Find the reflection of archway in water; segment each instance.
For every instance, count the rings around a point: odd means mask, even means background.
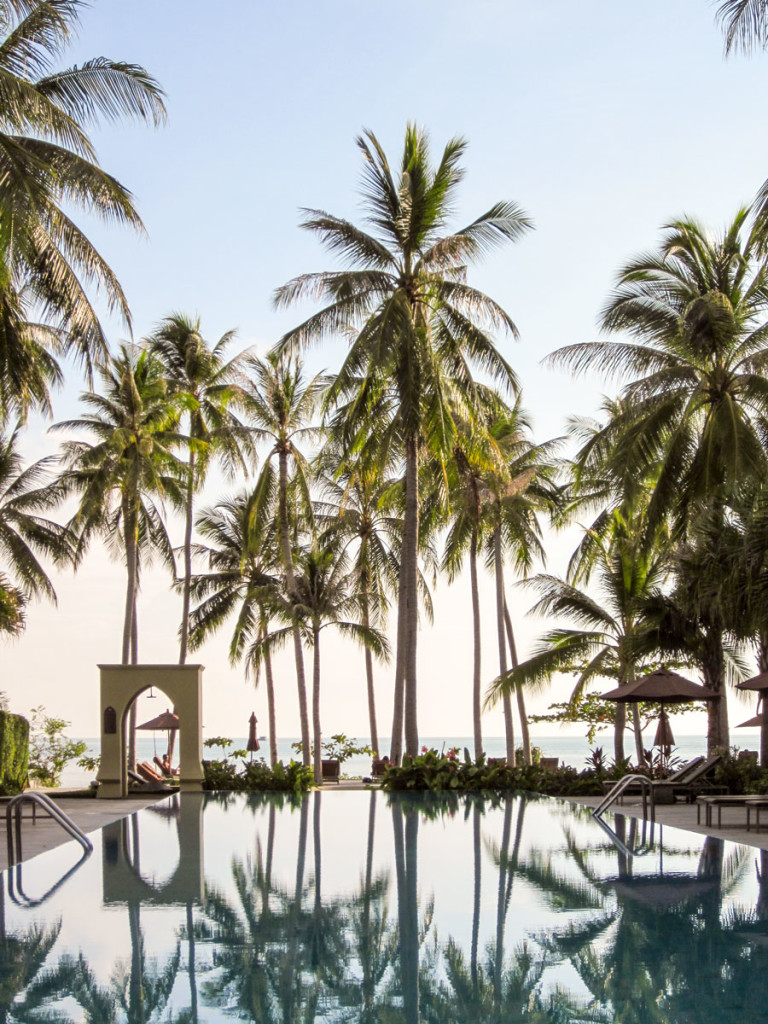
[[[128,780],[126,766],[126,728],[129,710],[136,698],[154,686],[167,695],[169,706],[174,707],[179,719],[179,761],[181,790],[187,792],[202,792],[203,771],[202,762],[202,679],[203,666],[199,665],[101,665],[100,670],[101,726],[101,762],[98,775],[100,797],[119,797],[128,795]]]
[[[160,804],[109,824],[103,828],[102,862],[103,866],[103,898],[105,903],[140,903],[152,905],[175,905],[204,900],[203,859],[203,836],[202,811],[204,795],[184,793]],[[141,848],[141,824],[153,813],[166,813],[175,821],[178,840],[177,865],[167,879],[147,877],[146,865],[142,865]]]
[[[162,891],[171,881],[179,869],[182,847],[178,793],[168,800],[146,808],[146,814],[142,815],[142,824],[152,826],[164,823],[174,836],[175,841],[170,839],[161,844],[164,855],[163,859],[153,855],[147,868],[146,857],[142,858],[142,846],[138,814],[129,817],[130,825],[122,834],[123,854],[127,864],[137,879],[154,891]],[[148,837],[145,830],[143,842],[145,852]]]

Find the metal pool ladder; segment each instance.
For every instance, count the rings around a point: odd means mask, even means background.
[[[84,856],[89,856],[93,851],[93,846],[90,840],[68,815],[46,794],[32,791],[27,791],[12,798],[6,807],[6,816],[9,866],[13,866],[17,861],[21,861],[22,855],[21,825],[22,819],[22,807],[25,802],[32,803],[33,807],[39,806],[73,838],[79,842],[85,852]]]
[[[602,802],[592,811],[593,816],[598,817],[604,813],[624,792],[630,785],[637,782],[641,785],[643,806],[643,816],[644,820],[648,818],[648,805],[650,805],[650,819],[655,822],[655,802],[652,782],[646,776],[639,774],[633,774],[622,777],[606,795]]]

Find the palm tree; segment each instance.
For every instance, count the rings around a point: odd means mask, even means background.
[[[76,31],[85,0],[0,0],[2,107],[0,122],[0,263],[3,267],[0,302],[11,301],[2,318],[7,325],[15,317],[14,302],[23,290],[27,303],[60,333],[42,356],[49,361],[59,345],[75,354],[88,370],[107,357],[108,345],[86,290],[92,285],[103,292],[109,309],[120,313],[127,324],[130,319],[125,296],[111,268],[65,211],[73,208],[143,230],[131,194],[99,165],[87,130],[101,121],[113,123],[128,117],[160,124],[165,116],[162,91],[155,80],[140,66],[98,57],[59,71],[57,61]],[[12,395],[14,407],[21,411],[31,401],[40,402],[39,375],[33,372]],[[0,356],[5,385],[19,368],[13,361],[19,351],[5,349]],[[22,350],[39,345],[40,332],[22,332]]]
[[[403,520],[388,508],[385,499],[391,484],[374,460],[364,453],[345,459],[329,444],[321,457],[321,465],[326,462],[333,473],[323,479],[323,498],[316,505],[316,515],[323,530],[322,539],[335,539],[346,553],[351,548],[350,582],[353,590],[360,595],[361,625],[366,629],[383,625],[388,605],[387,594],[396,591]],[[375,697],[372,650],[366,645],[364,649],[371,747],[379,757],[379,744]]]
[[[717,11],[717,19],[722,22],[725,36],[726,54],[739,49],[749,53],[753,48],[765,49],[768,44],[768,2],[764,0],[723,0]]]
[[[453,449],[456,432],[454,416],[459,406],[471,411],[476,395],[471,363],[506,385],[515,386],[514,373],[496,349],[486,327],[515,332],[514,323],[499,305],[466,283],[466,266],[503,242],[517,240],[532,224],[514,203],[498,203],[462,231],[443,233],[463,173],[459,163],[467,147],[463,139],[450,140],[437,167],[432,165],[426,132],[409,124],[398,175],[394,176],[380,143],[370,131],[356,140],[365,160],[363,195],[368,223],[367,230],[323,211],[309,210],[301,227],[318,235],[328,250],[347,261],[345,269],[298,276],[277,291],[275,303],[282,308],[306,297],[327,299],[325,307],[280,339],[280,350],[295,350],[338,333],[356,330],[347,356],[327,395],[327,408],[339,400],[353,398],[349,427],[366,418],[374,406],[388,405],[387,425],[379,423],[379,432],[395,440],[405,460],[405,510],[402,559],[399,576],[397,657],[392,742],[392,760],[400,759],[404,718],[406,751],[412,755],[418,752],[416,655],[418,607],[417,561],[419,532],[418,466],[423,448],[444,459]]]
[[[173,313],[164,319],[146,341],[149,350],[160,359],[165,371],[170,393],[182,398],[187,421],[186,441],[189,451],[187,469],[187,491],[185,505],[183,605],[180,633],[179,665],[185,663],[187,654],[192,566],[192,533],[194,517],[194,495],[204,482],[212,458],[218,456],[229,471],[245,467],[242,450],[246,437],[245,429],[230,408],[238,395],[237,379],[240,356],[226,362],[223,356],[236,335],[234,331],[226,332],[213,347],[202,337],[199,318],[193,318],[181,313]]]
[[[69,526],[77,533],[76,563],[80,561],[93,537],[100,534],[118,557],[126,559],[127,579],[122,648],[122,665],[138,662],[136,604],[142,556],[147,562],[156,552],[173,572],[175,566],[172,546],[165,527],[163,502],[167,499],[177,508],[183,507],[186,468],[171,450],[179,443],[177,403],[168,395],[162,364],[148,352],[122,345],[109,367],[99,371],[105,394],[85,392],[80,399],[92,412],[80,419],[58,423],[53,429],[88,433],[96,439],[92,442],[71,440],[64,443],[61,457],[64,468],[59,485],[61,495],[78,495],[79,507]],[[131,742],[128,760],[135,761],[135,701],[131,713]]]
[[[596,598],[588,592],[586,585],[592,574],[571,581],[544,574],[531,578],[529,585],[541,595],[531,612],[570,617],[577,625],[556,627],[543,636],[532,656],[494,684],[494,694],[516,684],[526,686],[541,685],[559,671],[579,672],[572,699],[580,697],[591,680],[603,678],[616,679],[619,686],[633,682],[639,659],[637,646],[640,633],[647,628],[647,601],[657,594],[666,574],[668,561],[664,550],[647,550],[642,519],[636,515],[634,521],[614,511],[613,527],[608,540],[596,545],[594,572],[600,592]],[[624,716],[617,716],[613,753],[618,764],[624,757]],[[636,735],[636,753],[640,765],[644,761],[641,735]]]
[[[607,341],[570,346],[554,353],[551,359],[576,371],[593,368],[630,378],[621,393],[622,406],[599,442],[610,447],[612,463],[623,477],[654,481],[647,513],[650,537],[667,516],[674,522],[677,536],[686,537],[703,515],[724,517],[728,503],[744,482],[765,480],[768,469],[768,456],[764,443],[764,425],[768,404],[768,344],[768,266],[762,255],[760,230],[749,222],[749,210],[740,210],[722,237],[710,237],[698,222],[686,219],[668,224],[658,251],[638,256],[621,270],[617,286],[602,314],[602,326],[610,332],[628,331],[637,342]],[[710,740],[718,745],[725,744],[722,676],[710,682],[719,698],[710,703]]]
[[[268,601],[279,581],[276,575],[280,563],[276,540],[275,516],[256,515],[257,504],[264,511],[264,494],[254,492],[240,494],[200,513],[196,527],[207,543],[196,547],[196,553],[208,560],[209,572],[192,578],[192,593],[200,602],[190,615],[191,647],[197,648],[235,612],[236,619],[229,650],[230,662],[234,664],[243,659],[254,641],[263,640],[270,634]],[[277,764],[277,733],[273,674],[269,646],[256,648],[263,653],[268,709],[271,765]],[[246,671],[253,669],[258,682],[261,661],[251,658],[246,661]]]
[[[73,557],[73,538],[68,529],[47,519],[43,514],[55,507],[59,500],[57,488],[50,486],[49,473],[55,460],[48,457],[24,469],[18,445],[20,430],[18,425],[12,432],[0,435],[0,564],[7,575],[5,590],[7,609],[12,603],[18,611],[17,625],[22,625],[24,608],[29,599],[44,597],[54,602],[56,598],[53,586],[38,557],[42,554],[57,563],[65,563]]]
[[[18,637],[23,631],[25,627],[25,621],[26,601],[22,592],[11,585],[6,577],[0,574],[0,635]]]
[[[386,638],[375,628],[363,626],[357,619],[360,609],[361,595],[352,588],[355,580],[349,569],[347,556],[336,542],[328,542],[322,546],[317,543],[299,553],[293,590],[274,605],[276,611],[293,623],[300,623],[313,649],[313,747],[315,779],[319,785],[322,781],[322,737],[320,708],[321,674],[320,639],[321,631],[331,626],[364,645],[369,646],[379,657],[387,657],[388,649]],[[285,641],[287,630],[279,630],[253,645],[256,651],[260,648],[275,647]]]
[[[546,509],[551,511],[556,496],[550,480],[553,471],[551,456],[557,441],[538,445],[530,438],[530,424],[518,398],[513,407],[504,409],[498,405],[488,431],[500,454],[499,466],[488,466],[485,473],[483,514],[485,527],[486,565],[493,571],[495,582],[499,675],[503,677],[508,670],[507,651],[508,646],[513,670],[518,666],[518,656],[506,593],[504,566],[506,560],[511,560],[517,576],[527,576],[536,558],[544,560],[539,514]],[[504,713],[507,762],[514,765],[516,756],[510,689],[501,694]],[[523,686],[514,686],[520,720],[525,764],[531,764],[531,749]]]
[[[481,708],[481,667],[480,608],[478,573],[478,554],[481,549],[485,530],[483,517],[484,503],[487,498],[486,477],[490,474],[503,472],[502,455],[490,436],[481,428],[473,432],[471,429],[463,431],[457,441],[447,475],[448,487],[447,500],[450,505],[450,526],[446,537],[442,567],[447,573],[449,582],[454,582],[463,567],[465,555],[468,556],[473,630],[473,674],[472,697],[474,744],[475,758],[483,755]],[[436,475],[438,484],[447,477],[438,465]]]
[[[296,497],[301,516],[311,524],[312,508],[309,492],[308,465],[298,445],[300,441],[311,437],[318,432],[312,421],[324,384],[324,379],[319,375],[307,381],[300,360],[272,354],[262,360],[254,354],[245,359],[242,368],[245,377],[243,402],[255,439],[268,441],[271,445],[258,480],[256,489],[259,496],[254,513],[258,518],[267,515],[266,503],[270,502],[274,487],[273,458],[278,463],[277,502],[278,545],[289,596],[296,589],[293,559],[293,539],[289,510],[289,498],[292,492]],[[304,764],[310,764],[310,737],[303,652],[300,625],[296,620],[292,630],[296,668],[303,756]],[[293,485],[289,479],[289,463],[293,468]]]

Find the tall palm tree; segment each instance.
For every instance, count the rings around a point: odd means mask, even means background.
[[[358,620],[362,595],[354,589],[355,577],[350,573],[348,559],[343,549],[334,540],[321,546],[316,542],[299,554],[293,588],[284,599],[274,605],[276,611],[293,623],[300,623],[313,649],[313,678],[312,701],[313,731],[313,752],[315,779],[319,785],[322,781],[322,736],[320,707],[321,681],[320,639],[322,630],[332,626],[342,633],[371,648],[379,657],[386,657],[388,650],[386,638],[375,628],[363,626]],[[284,641],[287,630],[277,631],[255,644],[254,648],[276,646]]]
[[[274,481],[273,460],[277,462],[277,515],[279,551],[289,595],[295,590],[293,542],[289,504],[291,493],[295,496],[300,519],[311,526],[312,508],[309,490],[309,466],[298,444],[318,433],[312,421],[325,383],[321,375],[307,380],[300,360],[270,353],[264,360],[253,354],[244,360],[242,368],[245,377],[243,402],[246,415],[256,440],[268,442],[271,446],[266,456],[256,489],[258,497],[254,515],[261,518],[267,514],[266,506],[272,499]],[[310,764],[310,736],[301,630],[297,619],[292,630],[297,679],[303,759],[306,766]],[[293,470],[293,482],[290,478],[291,466]]]
[[[391,483],[381,471],[382,467],[364,453],[346,459],[330,444],[324,451],[320,465],[327,464],[332,475],[324,476],[322,501],[316,503],[316,513],[323,539],[333,539],[350,553],[350,576],[353,590],[360,595],[361,625],[367,629],[373,625],[382,626],[385,620],[389,594],[396,591],[402,530],[402,519],[386,505],[385,499]],[[379,756],[379,743],[376,710],[372,650],[366,645],[364,649],[371,749]]]
[[[506,592],[505,563],[510,560],[517,576],[527,576],[537,558],[544,562],[544,555],[539,518],[542,512],[553,508],[555,492],[551,484],[553,470],[552,454],[557,441],[536,445],[531,438],[530,424],[519,397],[511,408],[497,407],[488,430],[501,456],[496,466],[489,465],[485,471],[483,516],[487,567],[494,573],[500,677],[508,671],[507,649],[514,669],[518,665],[518,656]],[[515,764],[516,750],[511,701],[512,689],[502,692],[507,762]],[[523,686],[515,686],[525,762],[531,764],[531,749]]]
[[[126,561],[127,577],[122,647],[122,665],[138,661],[136,606],[141,560],[149,561],[155,553],[174,571],[173,549],[164,523],[164,503],[167,499],[174,507],[183,508],[186,467],[172,451],[179,444],[177,403],[169,396],[161,363],[148,352],[123,345],[108,367],[100,371],[104,394],[85,392],[80,399],[92,412],[82,418],[59,423],[52,429],[89,433],[95,441],[68,440],[62,446],[63,471],[59,485],[62,496],[77,495],[80,504],[69,526],[77,533],[76,562],[80,562],[93,536],[101,536],[117,556]],[[135,701],[131,713],[130,762],[135,761]]]
[[[306,297],[326,299],[327,305],[281,339],[280,350],[302,348],[309,343],[355,329],[349,352],[328,394],[327,405],[355,395],[350,426],[387,395],[390,436],[396,439],[405,461],[405,518],[398,600],[398,635],[392,743],[392,759],[400,758],[404,720],[406,752],[418,753],[416,646],[418,614],[417,560],[419,529],[418,466],[423,447],[442,458],[451,454],[455,436],[454,414],[458,405],[473,407],[475,394],[471,363],[506,385],[515,385],[514,373],[494,345],[487,328],[516,332],[511,318],[498,304],[466,283],[466,266],[503,242],[517,240],[532,224],[514,203],[500,202],[461,231],[444,233],[463,172],[459,164],[467,145],[461,138],[449,141],[437,166],[432,165],[426,132],[408,125],[399,172],[394,176],[381,145],[371,131],[357,139],[365,164],[363,194],[367,223],[365,229],[323,211],[309,210],[301,227],[318,235],[326,247],[346,261],[344,269],[299,276],[276,291],[276,304],[284,307]]]
[[[156,329],[146,340],[149,350],[159,358],[164,368],[170,392],[182,398],[186,419],[188,454],[183,554],[184,570],[182,591],[183,603],[180,633],[179,664],[185,664],[187,654],[192,564],[192,535],[194,516],[194,496],[203,484],[212,459],[217,456],[229,470],[246,469],[242,451],[246,436],[245,429],[231,408],[239,393],[237,383],[239,356],[225,362],[223,356],[235,337],[235,331],[228,331],[212,346],[202,336],[199,317],[195,318],[176,312],[163,319]]]
[[[622,409],[608,424],[604,439],[612,449],[612,458],[624,476],[645,480],[653,473],[653,490],[648,509],[649,537],[667,516],[674,522],[678,537],[691,533],[701,516],[724,515],[728,502],[745,481],[763,481],[768,473],[768,453],[763,442],[768,402],[768,266],[763,255],[760,230],[742,208],[720,238],[711,236],[694,220],[677,221],[667,226],[658,250],[635,258],[620,271],[617,286],[602,313],[602,327],[609,332],[627,331],[636,341],[604,341],[570,346],[554,353],[550,359],[573,370],[595,369],[629,378],[621,393]],[[718,698],[710,703],[710,740],[718,745],[726,744],[723,678],[711,680]]]
[[[104,362],[109,347],[87,292],[91,284],[102,291],[108,306],[129,322],[127,301],[112,269],[67,213],[74,208],[143,230],[131,194],[99,165],[87,130],[101,122],[114,123],[128,117],[160,124],[165,118],[164,96],[157,82],[141,66],[99,57],[60,71],[57,61],[77,30],[85,0],[0,0],[0,90],[2,94],[0,125],[0,263],[4,269],[0,300],[23,294],[45,322],[62,331],[59,341],[90,370],[94,362]],[[39,397],[33,388],[30,394],[16,393],[17,407]],[[9,352],[0,353],[0,370],[13,370]]]
[[[28,599],[44,597],[55,602],[56,598],[54,588],[38,556],[42,555],[58,563],[65,563],[73,557],[73,536],[66,528],[47,519],[43,514],[53,509],[58,503],[60,496],[55,486],[50,486],[50,473],[56,459],[46,458],[24,469],[18,443],[20,431],[18,426],[8,434],[0,434],[0,571],[7,574],[7,594],[9,598],[17,592],[22,603],[16,602],[20,613]]]
[[[234,664],[245,658],[254,641],[264,640],[270,633],[268,604],[275,587],[280,584],[277,575],[280,565],[277,545],[275,516],[256,515],[257,504],[263,513],[265,495],[254,492],[240,494],[200,513],[196,527],[206,543],[196,547],[197,554],[208,559],[209,573],[196,575],[192,581],[192,593],[199,602],[191,614],[191,647],[196,648],[236,612],[236,618],[229,649],[230,662]],[[261,659],[246,659],[246,670],[253,669],[258,682],[262,659],[265,674],[269,722],[270,760],[273,766],[277,763],[277,732],[273,673],[269,646],[264,646]],[[274,508],[274,500],[268,506]]]
[[[664,551],[647,551],[644,530],[635,522],[624,520],[618,511],[614,513],[614,527],[609,539],[598,546],[600,556],[594,568],[599,592],[597,597],[588,592],[584,579],[574,582],[543,574],[532,578],[529,585],[541,595],[532,612],[565,616],[573,620],[575,626],[558,626],[543,636],[532,656],[494,685],[496,695],[512,685],[534,686],[543,684],[559,671],[579,671],[573,699],[581,695],[591,680],[603,678],[617,679],[619,687],[633,682],[640,658],[637,649],[638,637],[647,626],[644,616],[647,601],[656,594],[665,578],[668,558]],[[624,719],[617,717],[613,751],[618,764],[624,757]],[[643,764],[642,736],[635,734],[638,763]]]

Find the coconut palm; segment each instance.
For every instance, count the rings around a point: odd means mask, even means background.
[[[320,708],[321,676],[320,638],[322,630],[332,626],[343,634],[372,649],[377,656],[386,657],[388,653],[388,641],[376,628],[363,626],[358,620],[362,595],[354,589],[355,577],[350,571],[347,555],[339,544],[332,540],[322,545],[316,542],[298,554],[293,588],[271,606],[288,621],[300,624],[313,649],[313,684],[312,699],[313,721],[313,752],[315,779],[319,785],[322,781],[322,737]],[[276,647],[285,642],[288,632],[292,632],[293,626],[274,632],[269,637],[254,643],[254,657],[260,648]]]
[[[540,596],[531,612],[553,614],[573,619],[575,626],[557,626],[542,637],[532,656],[503,678],[496,681],[492,692],[495,696],[512,685],[536,686],[544,684],[557,672],[579,672],[572,700],[582,695],[591,680],[603,678],[616,679],[619,686],[631,683],[639,666],[638,637],[646,628],[647,601],[657,594],[666,574],[668,562],[665,550],[647,550],[641,515],[630,520],[615,510],[613,528],[609,539],[596,546],[600,554],[593,572],[599,592],[596,597],[587,590],[586,580],[573,582],[542,573],[528,582]],[[624,757],[624,720],[617,718],[613,753],[618,764]],[[636,737],[638,763],[643,763],[642,735]]]
[[[510,560],[517,576],[527,576],[536,559],[544,560],[539,517],[544,510],[552,510],[555,492],[551,484],[553,442],[537,445],[530,438],[530,424],[518,398],[513,407],[507,409],[497,408],[488,430],[500,454],[500,465],[489,465],[485,474],[484,521],[486,564],[494,573],[500,677],[508,671],[507,648],[511,657],[513,670],[519,662],[505,587],[505,562]],[[516,756],[511,700],[512,689],[501,693],[504,713],[507,762],[514,765]],[[531,764],[530,741],[523,688],[516,685],[515,690],[520,720],[525,763]]]
[[[235,613],[236,617],[229,650],[231,664],[241,661],[254,641],[263,640],[270,632],[268,600],[277,585],[280,563],[277,547],[275,516],[263,515],[265,506],[262,481],[262,492],[245,492],[202,511],[197,520],[197,528],[206,543],[196,547],[196,554],[208,561],[209,573],[196,575],[192,581],[192,593],[199,602],[190,615],[191,645],[194,650]],[[273,674],[269,646],[262,649],[267,695],[271,765],[277,764],[277,731]],[[253,669],[258,683],[260,660],[246,660],[246,671]],[[256,515],[257,504],[263,514]],[[274,508],[274,497],[269,507]]]
[[[363,193],[367,223],[365,229],[323,211],[309,210],[301,227],[319,236],[326,248],[346,261],[344,269],[299,276],[276,291],[276,305],[283,307],[310,296],[328,301],[324,307],[281,339],[280,350],[293,349],[354,329],[350,350],[328,394],[327,405],[354,397],[350,427],[384,399],[389,408],[388,433],[396,439],[406,464],[406,505],[398,600],[398,641],[391,757],[400,759],[404,715],[407,753],[418,753],[416,654],[418,602],[417,564],[419,529],[418,466],[423,449],[445,459],[452,451],[456,433],[454,417],[457,407],[474,405],[475,387],[470,368],[472,363],[506,385],[514,385],[514,374],[494,345],[487,328],[516,332],[511,318],[498,304],[466,283],[466,266],[503,242],[516,240],[532,225],[514,203],[498,203],[464,229],[446,234],[446,225],[463,172],[459,164],[467,146],[461,138],[449,141],[437,166],[432,165],[426,132],[409,124],[399,170],[395,175],[377,138],[367,131],[357,141],[365,162]]]
[[[621,476],[642,481],[654,478],[648,510],[649,537],[668,516],[673,521],[678,538],[692,534],[702,517],[716,515],[724,522],[727,505],[744,482],[763,481],[768,473],[768,455],[764,443],[764,425],[768,402],[768,343],[768,266],[762,256],[760,232],[743,208],[720,237],[710,236],[697,221],[685,220],[668,224],[658,251],[639,256],[621,270],[616,288],[603,311],[602,325],[609,332],[628,331],[637,341],[606,341],[570,346],[555,353],[551,359],[576,371],[592,368],[630,378],[621,391],[622,409],[610,422],[599,442],[611,450],[611,460]],[[718,696],[708,709],[710,743],[726,743],[723,674],[715,674],[710,682]]]
[[[21,614],[28,599],[44,597],[55,602],[56,598],[54,588],[38,556],[44,556],[57,563],[66,563],[73,556],[73,538],[67,528],[53,522],[42,515],[56,507],[60,497],[55,487],[50,486],[50,476],[55,460],[49,457],[25,468],[19,448],[19,426],[12,431],[0,436],[0,570],[6,574],[8,602],[16,592],[22,601],[13,600]]]
[[[764,49],[768,43],[768,3],[764,0],[723,0],[717,11],[717,19],[722,22],[725,36],[726,53],[740,49],[748,53],[754,48]]]
[[[223,356],[235,337],[235,331],[227,332],[212,346],[202,336],[199,316],[195,318],[176,312],[164,318],[155,330],[145,341],[149,349],[163,364],[170,392],[183,400],[186,417],[188,456],[187,492],[185,506],[183,601],[180,640],[179,663],[185,664],[188,645],[192,550],[192,533],[194,517],[194,496],[203,484],[212,459],[217,456],[228,470],[246,469],[242,448],[246,440],[246,431],[231,408],[239,392],[237,385],[239,356],[225,362]]]
[[[162,89],[141,66],[99,57],[59,71],[57,61],[77,30],[84,0],[0,0],[0,77],[2,96],[0,123],[0,262],[4,268],[0,300],[23,293],[30,307],[40,311],[41,320],[61,330],[60,342],[88,368],[106,358],[108,346],[96,313],[87,294],[90,285],[102,291],[108,307],[130,322],[126,299],[113,271],[66,211],[82,209],[108,222],[117,221],[143,231],[131,194],[99,165],[87,130],[101,122],[113,123],[129,117],[158,124],[165,118]],[[41,398],[34,385],[29,391],[17,390],[14,403],[18,408]],[[0,367],[4,374],[17,372],[10,349],[0,353]],[[34,331],[26,336],[27,347],[35,344]]]
[[[62,447],[63,472],[58,485],[62,497],[77,495],[80,504],[69,526],[77,535],[75,558],[79,563],[95,535],[103,538],[115,556],[125,559],[127,578],[122,647],[122,665],[138,662],[136,604],[141,564],[156,555],[174,572],[173,550],[164,520],[164,501],[169,501],[175,508],[183,508],[186,467],[172,451],[179,444],[177,403],[169,395],[161,363],[148,352],[123,345],[108,367],[100,371],[104,394],[85,392],[80,399],[92,412],[81,418],[59,423],[52,429],[88,433],[94,441],[67,440]],[[135,736],[132,724],[129,760],[135,761]],[[131,714],[135,720],[135,702]]]
[[[351,586],[360,596],[361,625],[367,629],[373,624],[383,627],[388,607],[388,595],[396,591],[403,520],[387,506],[386,499],[391,483],[374,459],[364,452],[346,459],[330,444],[324,450],[320,465],[327,465],[331,473],[322,477],[323,491],[322,500],[316,503],[316,516],[324,538],[333,539],[350,555]],[[371,748],[379,757],[379,745],[374,683],[372,650],[368,646],[364,648]]]
[[[289,500],[292,493],[296,498],[297,518],[312,524],[312,507],[309,490],[308,464],[299,447],[300,443],[313,437],[317,431],[312,422],[325,382],[321,375],[307,380],[300,360],[272,354],[263,359],[253,354],[244,359],[242,369],[245,378],[243,404],[255,439],[271,444],[256,486],[258,498],[254,514],[259,518],[267,515],[267,505],[272,499],[274,480],[273,460],[277,461],[277,503],[278,545],[289,595],[295,590],[293,555],[294,532],[291,528]],[[293,640],[297,679],[303,758],[305,766],[310,763],[310,737],[303,652],[300,626],[297,620],[293,626]],[[293,470],[293,483],[289,475],[291,466]]]
[[[650,468],[659,467],[649,508],[651,527],[670,513],[683,532],[701,509],[723,501],[748,479],[765,479],[768,463],[761,427],[768,405],[768,379],[764,373],[768,360],[768,267],[761,256],[759,232],[749,221],[749,209],[741,209],[721,237],[713,237],[695,220],[680,220],[667,225],[658,250],[633,259],[620,271],[617,286],[602,312],[602,326],[608,333],[628,332],[637,342],[603,341],[568,346],[552,354],[549,361],[578,373],[589,368],[630,379],[621,391],[622,407],[606,428],[615,447],[613,457],[624,474],[646,479]]]
[[[21,591],[13,587],[5,576],[0,573],[0,635],[5,634],[6,636],[17,637],[23,632],[25,625],[26,600]]]

